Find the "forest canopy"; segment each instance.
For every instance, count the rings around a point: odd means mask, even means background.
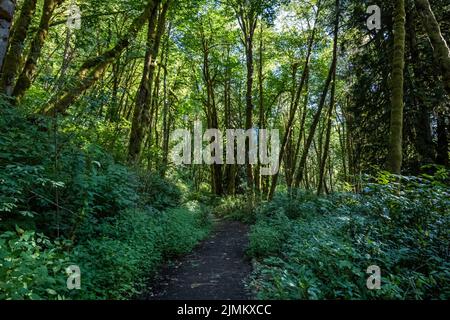
[[[238,220],[250,226],[247,254],[254,261],[251,279],[246,282],[255,297],[266,299],[428,299],[450,298],[449,232],[450,30],[450,4],[444,0],[145,0],[0,0],[0,299],[133,299],[143,296],[163,263],[193,250],[214,228],[216,220]],[[366,291],[366,268],[371,265],[379,265],[386,275],[382,290]],[[66,289],[66,268],[79,265],[83,275],[83,290]],[[342,271],[333,279],[331,269]]]

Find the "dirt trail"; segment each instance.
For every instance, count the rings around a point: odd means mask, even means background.
[[[248,242],[248,227],[238,222],[222,221],[218,222],[212,235],[202,243],[190,254],[176,261],[169,266],[165,267],[155,281],[156,285],[147,299],[156,300],[244,300],[251,299],[251,295],[246,289],[244,284],[251,272],[251,263],[244,255]]]

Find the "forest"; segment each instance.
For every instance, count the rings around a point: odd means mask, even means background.
[[[450,175],[449,154],[450,122],[450,1],[439,0],[0,0],[0,300],[129,300],[190,299],[325,300],[450,300]]]

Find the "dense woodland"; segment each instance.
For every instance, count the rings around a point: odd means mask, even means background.
[[[0,299],[137,299],[145,292],[164,263],[189,252],[212,231],[216,220],[237,220],[250,225],[248,256],[253,262],[253,273],[245,284],[257,299],[450,299],[450,201],[449,192],[450,68],[450,3],[446,0],[141,0],[0,0]],[[170,136],[176,129],[192,129],[195,121],[210,129],[278,129],[280,133],[279,172],[272,176],[263,176],[259,164],[174,165],[170,156],[176,143]],[[373,264],[382,268],[382,289],[368,291],[366,269]],[[66,267],[78,265],[83,273],[81,290],[68,290]],[[372,4],[382,9],[379,22],[368,9]]]

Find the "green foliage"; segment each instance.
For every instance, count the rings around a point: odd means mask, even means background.
[[[250,243],[248,251],[249,254],[255,257],[261,257],[269,255],[277,254],[286,238],[289,234],[290,228],[290,222],[284,213],[282,208],[271,217],[265,219],[261,219],[252,227],[251,232]]]
[[[200,240],[206,236],[206,231],[209,227],[209,223],[204,216],[204,212],[199,209],[195,209],[193,212],[186,208],[176,208],[166,211],[161,217],[163,227],[162,231],[164,235],[163,243],[162,243],[166,257],[173,257],[192,250],[193,248],[198,242]]]
[[[265,208],[292,208],[292,203],[298,204],[298,214],[288,222],[288,233],[281,242],[275,230],[279,230],[279,221],[268,215],[261,215],[251,232],[249,253],[258,259],[252,283],[260,299],[448,299],[450,295],[450,267],[448,252],[450,241],[450,204],[448,187],[440,187],[422,178],[402,177],[402,188],[395,183],[369,184],[363,194],[336,194],[327,198],[292,198],[286,202],[286,195],[281,195]],[[366,271],[370,265],[378,265],[382,271],[382,290],[367,290],[366,281],[369,276]]]
[[[83,135],[54,131],[51,120],[27,117],[15,109],[4,107],[0,116],[0,299],[123,299],[135,297],[145,289],[149,280],[164,260],[187,252],[208,234],[210,226],[207,210],[198,203],[190,202],[181,207],[181,191],[172,183],[158,176],[143,172],[136,173],[127,167],[118,163],[106,152]],[[78,265],[81,270],[81,290],[67,291],[65,269],[71,265]]]
[[[70,257],[73,264],[79,265],[82,271],[82,290],[71,293],[71,297],[86,299],[129,299],[141,293],[146,287],[150,279],[164,259],[172,257],[188,252],[202,239],[207,235],[209,227],[202,224],[200,211],[193,207],[172,209],[164,212],[137,210],[127,210],[116,218],[104,223],[100,226],[101,236],[90,240],[84,241],[75,247]]]
[[[115,218],[107,219],[97,228],[99,234],[94,238],[81,241],[67,253],[63,249],[60,243],[56,244],[43,235],[37,235],[33,232],[20,230],[20,236],[13,232],[6,232],[0,235],[0,299],[130,299],[142,293],[164,259],[177,256],[189,251],[208,234],[210,224],[202,218],[203,214],[197,206],[191,205],[191,207],[172,209],[166,212],[138,210],[126,210]],[[70,291],[66,289],[66,277],[64,269],[71,265],[78,265],[81,271],[81,290]]]
[[[15,300],[20,299],[43,299],[48,298],[55,299],[60,298],[66,284],[65,269],[68,265],[68,260],[65,254],[61,250],[59,244],[51,241],[43,235],[30,231],[24,231],[18,228],[16,232],[5,232],[0,235],[0,300],[9,299]]]
[[[213,212],[216,216],[235,221],[240,221],[246,223],[255,223],[255,214],[254,205],[248,197],[244,195],[240,195],[238,196],[232,196],[226,197],[219,199],[217,205],[214,205]]]
[[[149,205],[159,210],[169,207],[175,207],[180,205],[182,196],[180,190],[172,183],[156,175],[145,173],[140,173],[140,183],[139,192],[142,196],[143,205]]]
[[[20,215],[26,218],[19,220],[32,228],[36,225],[39,231],[54,230],[59,227],[63,232],[68,231],[79,217],[105,217],[127,208],[136,206],[140,198],[137,190],[139,181],[136,175],[124,166],[117,163],[98,146],[81,142],[66,134],[54,133],[49,122],[45,119],[34,118],[30,120],[14,109],[4,108],[0,117],[0,195],[0,214],[7,218]],[[55,204],[58,200],[62,224],[56,227],[54,216]],[[14,217],[1,226],[11,230],[11,223],[17,222]],[[38,125],[32,123],[37,121]]]

